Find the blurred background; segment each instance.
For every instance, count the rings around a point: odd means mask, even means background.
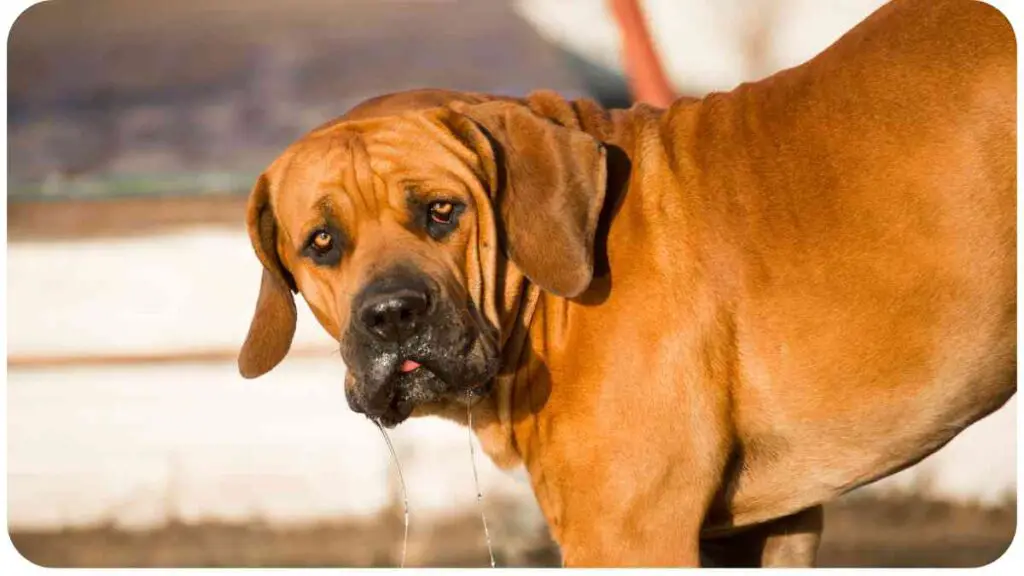
[[[387,448],[370,422],[350,412],[343,397],[343,364],[303,303],[293,352],[277,369],[256,381],[242,381],[233,362],[255,303],[260,270],[243,226],[246,194],[258,174],[290,141],[369,96],[427,86],[519,95],[541,87],[619,107],[632,102],[616,21],[604,0],[53,0],[30,7],[15,23],[8,40],[7,434],[8,525],[14,544],[31,562],[51,566],[395,566],[402,550],[401,500]],[[1014,400],[919,465],[828,505],[821,563],[846,566],[978,566],[994,560],[1008,547],[1016,526],[1015,404]],[[812,57],[877,7],[880,0],[643,0],[641,7],[673,93],[697,96],[768,75]],[[487,563],[465,428],[426,418],[404,424],[392,433],[408,486],[411,520],[408,566],[483,566]],[[498,565],[551,566],[560,563],[524,474],[501,473],[476,453]]]

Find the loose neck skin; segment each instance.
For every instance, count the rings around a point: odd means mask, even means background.
[[[536,452],[538,438],[532,431],[551,394],[551,370],[558,370],[558,366],[550,364],[550,348],[554,343],[567,341],[567,332],[573,324],[572,318],[578,308],[598,306],[608,296],[610,271],[606,246],[612,222],[627,198],[635,146],[639,139],[656,138],[658,120],[663,111],[646,105],[639,105],[627,110],[603,110],[592,101],[584,100],[568,102],[542,94],[529,96],[524,102],[536,112],[564,125],[585,131],[608,146],[608,187],[595,242],[595,276],[591,288],[579,297],[571,300],[545,293],[527,279],[509,262],[499,284],[501,327],[506,337],[502,355],[502,367],[491,395],[474,405],[473,425],[484,450],[499,467],[506,468],[525,463],[530,468],[531,454]],[[465,415],[453,410],[445,416],[465,424]]]
[[[738,362],[730,345],[735,339],[727,285],[728,241],[715,238],[713,223],[702,223],[707,209],[695,191],[700,173],[689,149],[665,147],[663,112],[643,105],[628,110],[607,112],[605,122],[580,121],[588,133],[601,135],[608,148],[608,190],[595,242],[595,277],[586,292],[571,300],[540,292],[520,348],[514,371],[495,390],[496,406],[505,406],[505,456],[511,454],[527,468],[536,497],[555,539],[567,550],[583,555],[592,547],[606,547],[589,539],[585,526],[593,516],[621,517],[626,504],[613,498],[621,485],[650,487],[650,470],[670,484],[722,476],[733,431],[694,427],[693,422],[730,423],[730,386]],[[707,501],[687,503],[686,509],[705,510],[714,492],[699,491],[686,496]],[[697,114],[701,105],[684,101],[675,104],[668,114]],[[635,450],[643,450],[646,472],[632,465]],[[678,522],[700,522],[700,513]],[[673,530],[699,529],[677,523]]]
[[[649,190],[675,189],[676,183],[639,181],[638,172],[639,149],[643,148],[643,162],[667,162],[659,133],[664,110],[641,104],[625,110],[604,110],[590,100],[567,101],[551,93],[536,93],[521,101],[536,113],[568,127],[584,131],[606,144],[608,177],[606,195],[595,240],[595,276],[588,291],[571,300],[545,293],[532,283],[510,262],[501,265],[495,291],[503,341],[501,369],[488,396],[473,401],[472,425],[484,451],[499,468],[526,466],[539,499],[554,497],[559,491],[544,488],[552,475],[542,457],[551,442],[550,415],[584,411],[595,395],[590,391],[576,389],[578,382],[585,381],[577,363],[567,367],[565,360],[578,356],[572,352],[600,343],[599,309],[615,297],[611,290],[613,266],[616,294],[627,290],[632,276],[642,273],[651,256],[647,247],[676,241],[671,238],[647,238],[646,227],[636,223],[665,207],[663,199],[645,193]],[[427,412],[468,426],[466,409],[460,403],[429,407]],[[598,353],[593,349],[586,352],[593,357],[614,356],[615,350]],[[541,502],[544,510],[559,510],[558,502]],[[680,98],[672,109],[690,104],[696,100]],[[671,175],[672,171],[650,170]]]

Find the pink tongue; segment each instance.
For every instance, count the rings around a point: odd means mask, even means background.
[[[408,373],[418,368],[422,365],[412,360],[405,360],[401,366],[399,370],[403,373]]]

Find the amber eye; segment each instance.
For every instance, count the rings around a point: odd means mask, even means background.
[[[313,261],[317,266],[333,266],[339,262],[344,244],[344,235],[338,230],[328,226],[313,231],[305,242],[302,253]]]
[[[315,233],[312,239],[311,245],[317,252],[324,253],[328,252],[332,249],[334,242],[333,236],[328,231],[320,231]]]
[[[431,220],[440,224],[450,224],[454,215],[454,204],[446,201],[438,201],[430,204],[428,209]]]

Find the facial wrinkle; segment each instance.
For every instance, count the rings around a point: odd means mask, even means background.
[[[365,144],[360,135],[355,134],[349,142],[351,163],[355,187],[347,192],[358,197],[364,211],[363,218],[380,218],[381,213],[379,200],[376,193],[375,176],[370,164],[370,157]]]
[[[434,120],[426,118],[418,118],[420,126],[434,137],[435,141],[439,143],[450,155],[456,159],[461,168],[470,170],[474,178],[480,181],[486,181],[486,177],[475,152],[468,147],[461,141],[453,137],[447,128],[440,125]],[[462,170],[448,170],[455,172],[462,172]]]

